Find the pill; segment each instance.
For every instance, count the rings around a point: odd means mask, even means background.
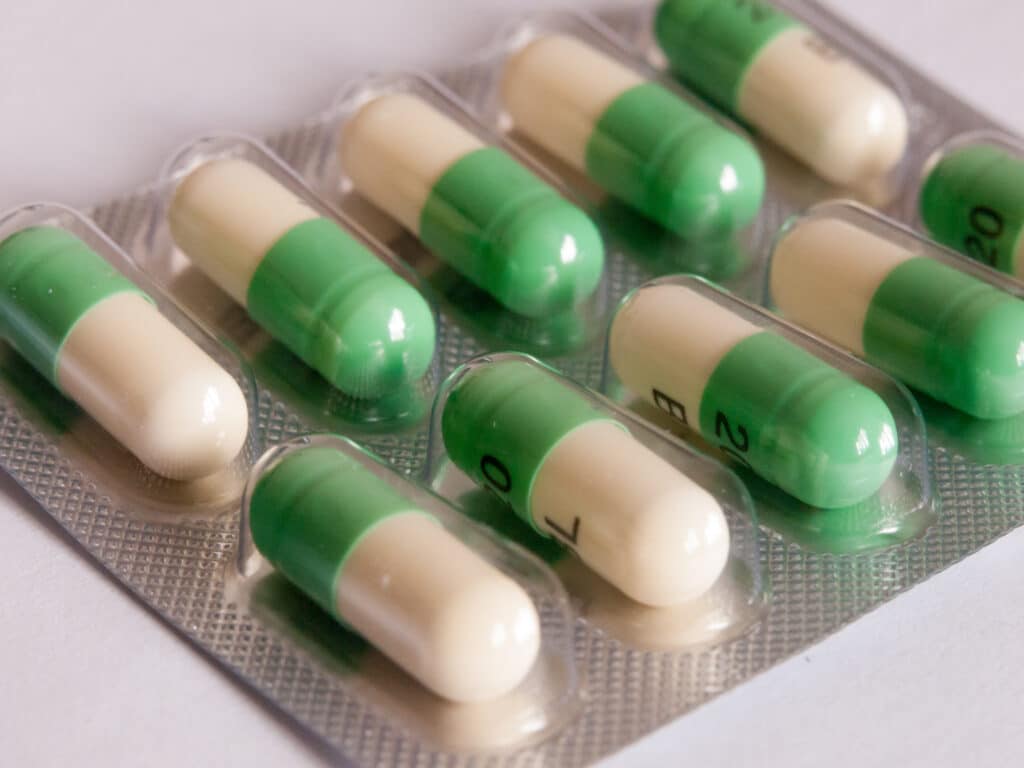
[[[655,35],[674,72],[704,96],[753,126],[832,183],[858,186],[886,174],[898,164],[905,152],[908,129],[907,115],[899,97],[888,87],[836,51],[811,30],[779,10],[759,0],[726,3],[719,0],[663,0],[655,14]]]
[[[391,471],[365,457],[362,461],[332,445],[311,445],[293,450],[269,465],[251,489],[248,513],[254,545],[275,568],[335,618],[353,629],[429,689],[449,700],[468,702],[496,698],[514,689],[529,673],[540,649],[540,624],[536,609],[524,589],[456,538],[438,520],[400,492],[386,477]]]
[[[248,411],[245,398],[234,378],[159,312],[150,298],[80,239],[61,228],[42,226],[25,229],[0,242],[0,327],[4,339],[60,391],[83,408],[98,423],[152,471],[174,480],[193,480],[211,475],[231,464],[243,447],[248,431]]]
[[[612,322],[609,343],[610,362],[618,378],[627,387],[691,428],[742,464],[809,505],[832,508],[855,504],[876,493],[891,473],[897,454],[897,433],[893,417],[882,399],[871,390],[777,333],[755,325],[719,303],[683,285],[664,283],[642,287],[625,300]]]
[[[511,57],[505,66],[501,88],[503,104],[518,131],[574,168],[585,173],[610,194],[677,234],[698,238],[721,236],[742,228],[756,216],[762,202],[765,180],[761,160],[751,144],[668,90],[571,35],[551,35],[535,39]]]
[[[247,311],[254,321],[342,392],[360,398],[378,397],[424,375],[434,354],[435,330],[432,312],[420,293],[336,223],[320,214],[259,166],[242,159],[219,159],[203,163],[178,184],[167,215],[174,241],[199,269]]]
[[[576,552],[582,561],[632,599],[651,606],[675,605],[705,593],[721,574],[729,555],[729,529],[722,510],[713,496],[631,435],[627,428],[576,391],[525,358],[505,358],[473,366],[456,373],[441,414],[442,438],[451,461],[478,483],[491,489],[540,535],[553,536]]]
[[[1020,255],[1024,225],[1024,160],[995,145],[980,143],[956,148],[941,157],[928,174],[923,184],[920,197],[920,214],[925,227],[934,239],[1001,271],[1024,278],[1024,260]]]
[[[346,123],[339,138],[339,161],[357,191],[396,219],[437,256],[512,311],[530,317],[548,316],[573,307],[593,293],[603,273],[604,247],[599,232],[585,213],[499,148],[487,146],[467,129],[418,97],[397,93],[379,97],[362,106]]]
[[[931,257],[917,254],[886,236],[880,222],[876,232],[832,215],[823,214],[796,221],[782,234],[775,247],[771,265],[770,284],[773,299],[782,313],[797,323],[853,352],[912,386],[978,418],[1000,418],[1024,412],[1024,303],[1015,297]]]

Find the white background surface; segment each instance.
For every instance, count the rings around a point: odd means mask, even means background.
[[[80,3],[3,0],[0,16],[0,209],[43,197],[79,205],[106,198],[151,178],[175,147],[200,133],[223,127],[263,135],[327,105],[342,80],[364,70],[437,65],[485,40],[493,22],[515,8],[573,4],[490,0],[260,3],[256,0],[178,0],[174,3],[107,0]],[[606,761],[607,766],[946,766],[1016,766],[1024,757],[1024,534],[1018,531],[814,647]],[[91,562],[6,476],[0,476],[0,761],[4,765],[323,765],[319,751],[142,608]],[[832,5],[968,100],[1024,133],[1024,93],[1019,44],[1024,6],[999,0],[830,1]]]

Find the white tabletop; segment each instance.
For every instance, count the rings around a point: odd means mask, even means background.
[[[178,0],[174,3],[37,0],[5,4],[0,29],[0,209],[36,199],[56,199],[76,206],[103,199],[152,178],[165,158],[182,142],[214,128],[266,134],[326,105],[342,79],[365,70],[436,65],[486,39],[493,22],[515,9],[556,5],[606,6],[613,1],[459,0],[445,3],[381,0],[371,3]],[[606,760],[605,766],[879,766],[1002,766],[1019,762],[1024,742],[1024,535],[1019,530],[814,647]],[[127,595],[4,475],[0,477],[0,763],[6,765],[322,765],[323,754]],[[831,4],[969,101],[1024,133],[1024,91],[1018,46],[1024,6],[999,0],[923,0],[839,2]]]

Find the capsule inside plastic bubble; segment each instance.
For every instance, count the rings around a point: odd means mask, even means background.
[[[144,516],[174,513],[214,514],[239,497],[242,478],[252,460],[253,443],[248,429],[254,397],[250,373],[234,354],[184,317],[146,278],[134,261],[81,214],[57,204],[38,204],[20,207],[0,217],[0,258],[6,265],[3,337],[21,359],[6,361],[7,383],[24,403],[61,402],[43,406],[63,448],[110,481],[110,492]],[[91,418],[78,418],[67,401],[71,400]],[[41,389],[53,391],[49,399]]]
[[[442,501],[355,444],[338,436],[319,435],[290,441],[267,452],[255,468],[244,497],[243,546],[239,554],[239,569],[246,582],[259,583],[269,564],[341,625],[359,634],[435,696],[461,704],[497,701],[525,686],[531,687],[530,707],[542,709],[569,693],[543,679],[546,670],[560,666],[572,684],[571,659],[564,644],[571,618],[558,584],[540,561],[511,550],[458,515]]]
[[[517,353],[478,357],[455,372],[442,388],[435,406],[430,471],[433,487],[478,519],[546,556],[573,590],[585,617],[605,615],[602,626],[617,626],[621,641],[643,647],[680,647],[711,642],[749,624],[761,599],[760,570],[751,546],[758,536],[746,492],[724,468],[697,455],[529,357]],[[733,594],[729,621],[708,618],[725,593]],[[671,610],[680,618],[673,641],[657,629],[659,621],[665,626]],[[745,587],[734,577],[744,569],[750,576]]]
[[[916,234],[873,211],[849,202],[824,203],[789,221],[775,241],[770,264],[770,296],[784,317],[867,360],[905,383],[978,418],[1001,419],[1024,412],[1024,308],[1017,284]]]
[[[514,314],[529,318],[542,318],[565,313],[587,300],[602,281],[605,251],[600,233],[587,215],[575,203],[524,163],[524,159],[503,147],[438,84],[419,78],[401,76],[389,78],[374,77],[351,87],[338,109],[337,158],[344,183],[397,221],[438,258]]]
[[[750,140],[677,90],[656,80],[592,25],[578,16],[556,14],[527,22],[508,39],[497,90],[509,127],[641,214],[684,239],[722,239],[744,228],[758,215],[765,189],[764,168]]]
[[[762,523],[772,528],[787,507],[802,510],[796,517],[808,524],[803,533],[789,521],[784,527],[806,547],[826,550],[873,549],[921,533],[931,519],[929,470],[923,454],[925,434],[921,416],[909,394],[888,376],[812,339],[768,313],[697,277],[675,276],[649,282],[623,299],[611,325],[605,391],[648,419],[725,458],[741,474],[762,513]],[[817,534],[811,519],[847,519],[843,533],[830,542],[827,530]]]
[[[890,174],[898,167],[906,152],[910,122],[902,99],[891,84],[860,62],[852,61],[804,23],[768,3],[709,3],[702,0],[663,0],[654,15],[654,35],[677,76],[707,98],[773,140],[825,178],[837,184],[855,186]]]
[[[530,746],[577,714],[580,702],[572,682],[572,669],[553,656],[543,656],[526,682],[504,696],[482,702],[458,703],[442,698],[423,686],[360,636],[337,621],[276,571],[257,576],[245,597],[247,607],[260,620],[325,666],[356,698],[439,749],[498,752]]]
[[[216,136],[198,140],[177,153],[163,172],[163,200],[151,229],[150,258],[146,268],[187,306],[245,350],[262,344],[251,324],[257,325],[344,394],[369,403],[399,390],[413,388],[432,372],[436,331],[433,309],[418,289],[416,278],[388,252],[321,200],[281,161],[257,141],[237,136]]]
[[[367,76],[348,85],[332,111],[331,126],[336,137],[326,173],[342,208],[385,236],[431,288],[446,313],[477,337],[485,348],[509,345],[549,355],[579,350],[594,340],[604,309],[604,245],[602,235],[571,191],[519,149],[488,129],[437,81],[415,75]],[[406,130],[410,120],[421,127],[415,133]]]
[[[938,149],[927,161],[920,184],[917,213],[927,232],[938,242],[1000,271],[1021,278],[1024,274],[1024,240],[1021,236],[1024,226],[1024,147],[1018,139],[987,130],[958,135]]]

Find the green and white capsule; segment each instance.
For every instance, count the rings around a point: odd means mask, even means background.
[[[501,149],[484,145],[477,136],[415,95],[394,92],[366,103],[346,122],[339,139],[338,151],[342,167],[358,192],[402,224],[441,259],[515,313],[539,318],[568,310],[594,293],[603,273],[604,247],[599,233],[587,215]]]
[[[774,302],[786,317],[860,356],[912,386],[978,418],[1003,418],[1024,412],[1024,302],[1006,292],[927,255],[927,246],[914,251],[900,243],[895,226],[879,220],[875,227],[820,210],[795,221],[785,229],[776,244],[771,263],[770,286]]]
[[[257,165],[241,159],[208,160],[179,183],[167,212],[173,240],[201,271],[247,310],[252,319],[340,390],[355,397],[377,397],[423,376],[434,355],[435,329],[431,308],[413,286],[399,276],[332,219],[323,216]]]
[[[707,98],[759,130],[826,179],[839,185],[860,185],[889,173],[903,157],[907,143],[908,121],[902,102],[893,90],[832,48],[810,29],[762,0],[664,0],[658,8],[653,26],[656,38],[676,74]]]
[[[898,452],[896,425],[887,406],[876,393],[780,335],[752,323],[685,284],[659,283],[640,288],[624,300],[611,325],[609,344],[610,362],[622,384],[696,431],[713,444],[801,501],[819,507],[833,508],[854,505],[876,493],[892,471]]]
[[[516,688],[532,668],[540,647],[540,621],[533,603],[523,589],[455,537],[435,518],[399,491],[404,481],[374,459],[338,439],[334,444],[319,442],[288,450],[254,477],[247,494],[249,523],[255,547],[281,573],[330,614],[359,633],[402,668],[441,697],[460,702],[494,699]]]
[[[929,171],[923,183],[919,201],[921,218],[929,234],[940,243],[958,250],[994,268],[1020,278],[1024,276],[1024,157],[994,144],[981,142],[957,147],[943,154]]]
[[[583,172],[608,192],[682,237],[705,238],[727,235],[747,225],[758,214],[764,193],[764,169],[756,150],[746,139],[716,123],[709,116],[665,88],[572,35],[553,34],[537,38],[512,55],[505,65],[501,88],[502,101],[517,130],[572,167]]]
[[[467,366],[453,373],[441,413],[442,438],[451,461],[470,477],[509,503],[513,512],[543,536],[554,537],[577,553],[582,561],[633,600],[651,606],[677,605],[704,594],[718,579],[729,557],[729,528],[720,505],[711,494],[631,435],[625,426],[546,369],[524,357],[509,357]]]
[[[234,378],[159,312],[151,299],[78,237],[58,227],[42,226],[23,229],[0,242],[0,333],[37,371],[84,410],[143,463],[158,474],[177,480],[194,480],[211,475],[230,465],[244,446],[248,428],[248,411],[245,398]]]

